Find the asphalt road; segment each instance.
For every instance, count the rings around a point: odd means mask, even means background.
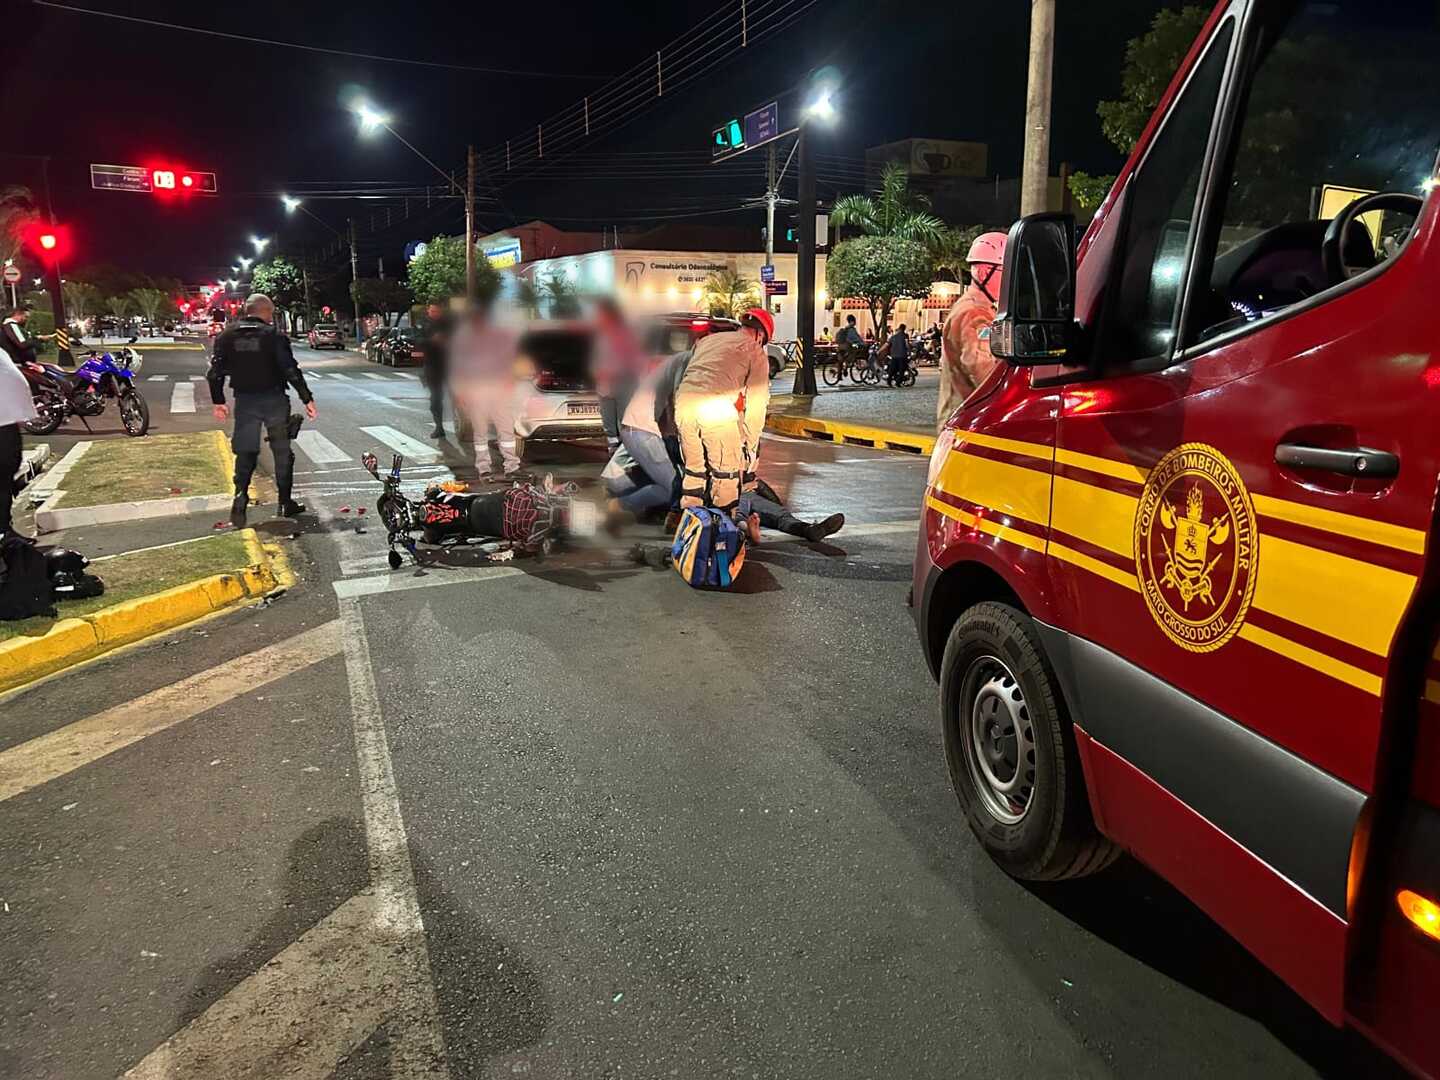
[[[419,383],[348,356],[298,350],[321,409],[296,474],[311,513],[299,523],[253,520],[286,543],[304,582],[272,605],[232,612],[0,699],[0,1077],[415,1077],[1139,1077],[1385,1075],[1390,1066],[1356,1039],[1335,1032],[1164,883],[1129,861],[1081,884],[1031,889],[1008,880],[972,844],[947,784],[930,682],[904,604],[925,462],[902,455],[767,438],[762,472],[803,513],[846,512],[848,528],[822,546],[775,537],[752,554],[735,593],[699,593],[596,545],[489,568],[457,554],[439,568],[388,572],[382,538],[341,508],[373,504],[376,491],[357,455],[426,439],[430,422]],[[201,389],[197,413],[171,412],[177,386],[204,370],[199,350],[153,351],[143,373],[158,432],[213,427]],[[574,445],[547,455],[565,476],[593,477],[602,453]],[[465,470],[469,452],[448,439],[415,476]],[[167,524],[200,535],[208,521]],[[62,454],[74,434],[49,439]]]

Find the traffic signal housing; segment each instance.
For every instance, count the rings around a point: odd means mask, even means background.
[[[67,226],[47,224],[38,220],[31,223],[24,228],[22,237],[25,245],[45,266],[54,266],[69,255],[70,247],[69,230]]]

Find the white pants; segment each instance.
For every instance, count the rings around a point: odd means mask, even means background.
[[[468,388],[461,403],[473,429],[476,468],[481,477],[493,472],[488,440],[490,428],[494,428],[505,474],[513,473],[520,468],[515,431],[519,392],[516,386],[510,383],[499,383]]]

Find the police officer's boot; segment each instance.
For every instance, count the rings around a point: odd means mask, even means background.
[[[293,500],[291,493],[293,483],[294,461],[293,455],[284,473],[278,479],[277,484],[279,499],[279,512],[282,516],[294,518],[305,512],[306,506]]]
[[[248,487],[258,460],[258,453],[242,453],[235,456],[235,493],[230,515],[230,522],[235,529],[243,528],[246,524],[246,516],[249,500]]]

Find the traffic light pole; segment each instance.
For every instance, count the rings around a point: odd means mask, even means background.
[[[797,137],[798,201],[799,224],[797,286],[797,319],[796,332],[801,351],[801,362],[797,368],[793,390],[796,395],[814,396],[817,392],[815,373],[814,336],[816,245],[816,179],[814,158],[810,148],[806,125],[801,123]]]
[[[775,144],[772,142],[768,148],[767,185],[766,198],[765,261],[766,267],[773,266],[775,221],[775,212],[778,199],[778,184],[776,168],[777,161]],[[767,311],[773,311],[773,300],[767,291],[765,298],[765,307]]]
[[[74,361],[69,334],[69,329],[64,306],[60,267],[57,259],[47,265],[45,273],[47,287],[51,300],[54,323],[55,338],[60,366],[65,367],[74,367]]]

